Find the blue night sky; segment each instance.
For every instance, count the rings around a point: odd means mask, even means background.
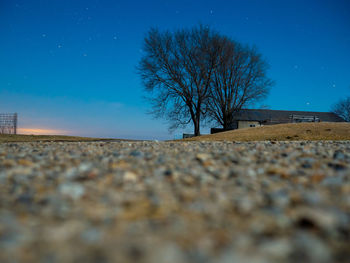
[[[57,0],[0,0],[0,112],[18,112],[20,129],[24,133],[58,133],[87,136],[145,139],[171,139],[175,135],[168,133],[167,124],[162,120],[155,120],[145,112],[150,108],[143,98],[143,88],[136,67],[142,55],[142,45],[144,36],[151,27],[170,30],[204,24],[243,43],[254,44],[271,65],[268,76],[276,82],[264,104],[272,109],[291,110],[329,111],[331,106],[340,99],[350,95],[350,0],[271,1],[253,0],[239,1],[177,0],[159,1]],[[205,127],[201,133],[209,132]],[[193,131],[190,126],[186,132]],[[174,132],[179,135],[183,130]]]

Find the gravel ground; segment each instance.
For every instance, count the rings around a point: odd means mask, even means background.
[[[338,142],[251,142],[247,143],[217,142],[145,142],[19,143],[0,144],[0,262],[159,262],[163,263],[206,262],[224,263],[241,262],[269,263],[274,262],[350,262],[350,141]]]

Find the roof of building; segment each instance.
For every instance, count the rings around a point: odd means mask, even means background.
[[[239,113],[238,112],[233,120],[242,121],[259,121],[264,122],[262,121],[277,122],[290,122],[290,117],[293,115],[309,116],[313,116],[318,117],[320,121],[325,122],[344,122],[346,121],[334,113],[330,112],[320,112],[298,111],[275,110],[261,109],[242,109]]]

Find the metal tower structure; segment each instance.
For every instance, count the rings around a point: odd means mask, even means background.
[[[0,113],[0,134],[17,134],[18,115],[17,113]]]

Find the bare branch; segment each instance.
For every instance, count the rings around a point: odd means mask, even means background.
[[[217,52],[213,47],[213,40],[217,38],[217,34],[206,27],[201,26],[188,30],[179,30],[173,33],[168,32],[160,32],[156,29],[151,29],[144,41],[144,48],[145,54],[139,63],[138,70],[144,84],[146,92],[150,94],[148,98],[152,106],[151,114],[158,118],[166,118],[170,125],[170,129],[180,127],[189,123],[189,119],[193,123],[195,136],[200,134],[200,123],[207,111],[206,102],[209,96],[209,89],[215,65],[214,63]]]
[[[217,58],[219,62],[215,68],[211,82],[210,98],[207,103],[210,117],[220,124],[226,129],[232,125],[235,114],[241,110],[241,108],[261,100],[267,96],[269,89],[274,83],[266,77],[267,64],[262,58],[255,48],[251,48],[247,46],[243,46],[237,42],[223,36],[220,40],[220,53]]]
[[[332,112],[333,112],[342,118],[347,122],[350,122],[350,97],[344,98],[346,99],[341,100],[332,107]]]

